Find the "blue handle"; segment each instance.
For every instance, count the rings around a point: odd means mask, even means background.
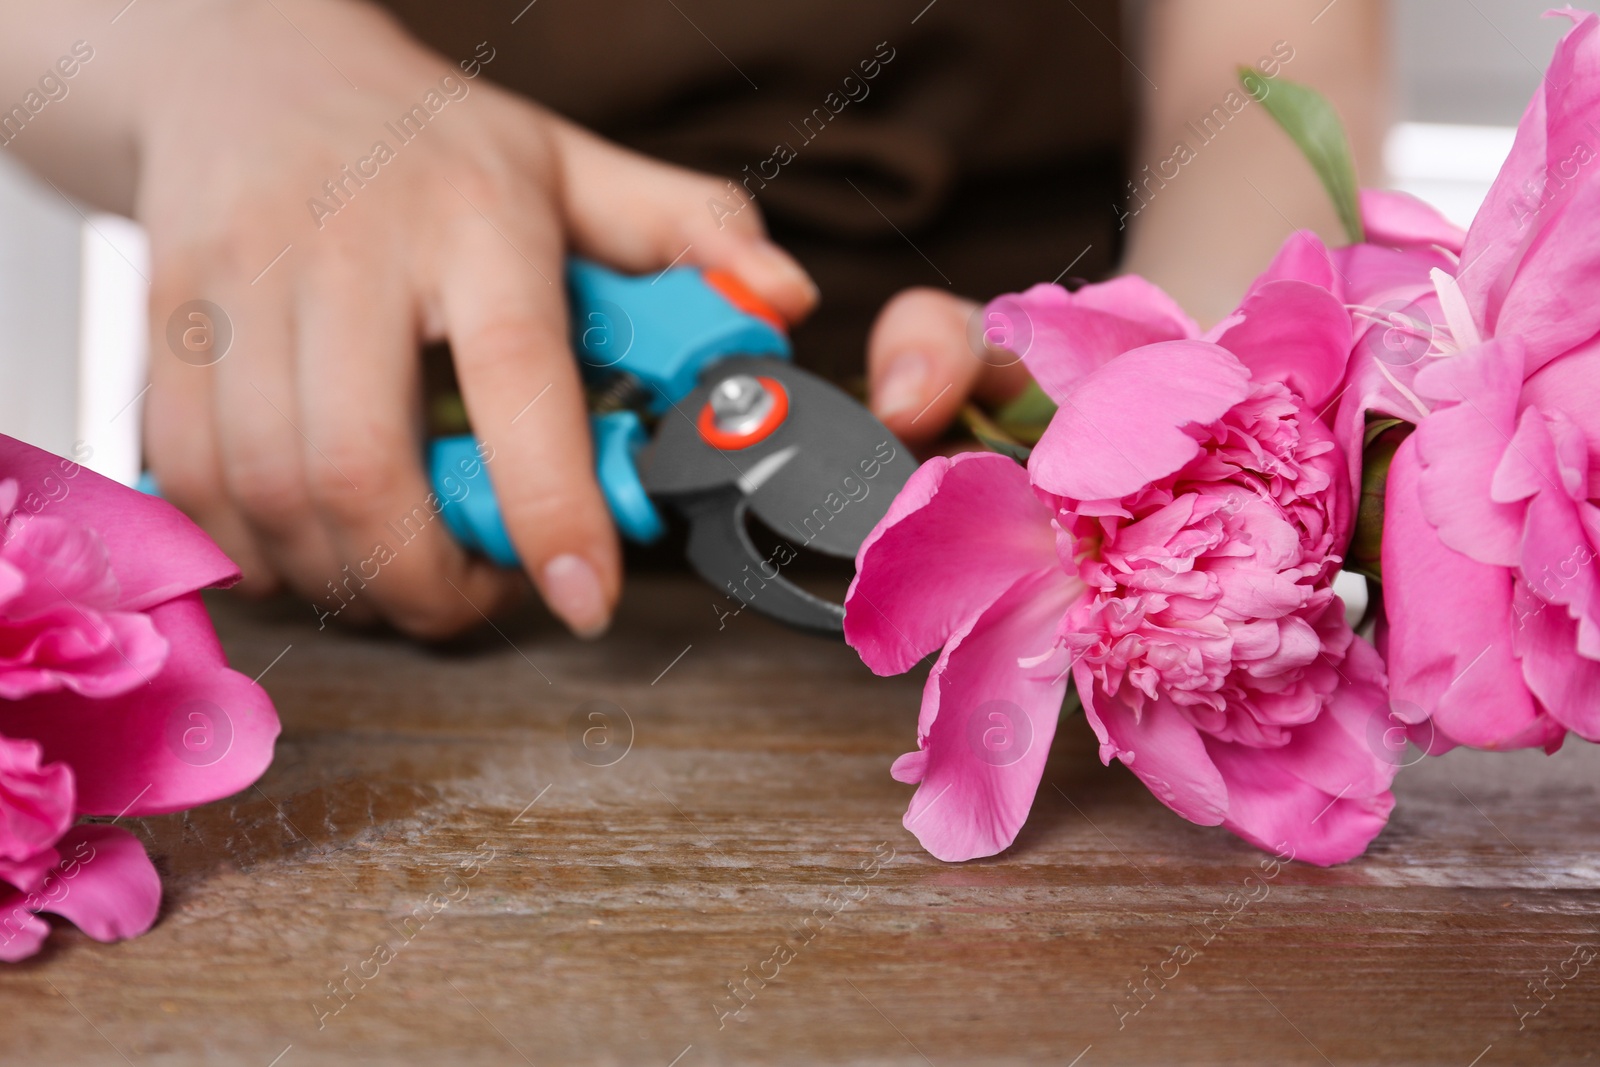
[[[647,390],[649,411],[659,415],[691,392],[705,366],[736,354],[788,358],[792,351],[787,337],[730,278],[706,275],[696,267],[674,267],[658,274],[629,277],[577,258],[568,261],[567,278],[573,345],[585,377],[592,381],[627,373]],[[479,551],[498,564],[512,567],[518,562],[474,438],[465,435],[433,441],[428,459],[430,477],[448,527],[465,547]],[[591,417],[598,480],[607,504],[624,538],[646,544],[662,536],[665,524],[640,483],[633,456],[646,440],[643,424],[632,411],[618,411]]]
[[[717,282],[728,288],[736,284],[726,277],[710,276],[693,267],[673,268],[656,275],[625,276],[584,260],[571,259],[567,268],[573,347],[588,378],[620,372],[630,374],[649,390],[650,412],[659,414],[692,391],[704,366],[735,354],[788,358],[792,352],[787,336],[769,321],[737,306]]]
[[[515,566],[519,559],[502,520],[487,472],[480,457],[478,442],[468,434],[434,440],[431,445],[428,460],[429,478],[440,504],[440,513],[454,536],[466,549],[478,551],[500,566]]]
[[[623,536],[638,543],[653,543],[665,533],[664,523],[641,483],[633,455],[648,441],[640,416],[632,411],[618,411],[590,417],[596,452],[597,478],[611,513]]]

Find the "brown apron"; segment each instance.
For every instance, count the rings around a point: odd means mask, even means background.
[[[454,62],[493,53],[482,74],[616,141],[662,159],[732,179],[753,193],[775,237],[810,269],[824,296],[818,313],[795,333],[798,360],[844,383],[861,377],[867,329],[886,299],[907,286],[932,286],[979,299],[1059,276],[1097,278],[1112,268],[1119,252],[1115,210],[1133,111],[1127,100],[1117,0],[756,0],[512,0],[445,4],[434,0],[385,0],[419,38]],[[726,211],[739,207],[738,193],[728,192]]]

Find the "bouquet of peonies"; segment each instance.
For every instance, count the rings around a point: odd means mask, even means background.
[[[121,818],[177,811],[232,794],[254,782],[269,764],[279,721],[263,689],[227,667],[198,589],[237,580],[239,571],[198,528],[167,503],[111,481],[66,460],[0,435],[0,960],[13,961],[36,954],[51,929],[38,912],[60,915],[99,941],[138,936],[154,923],[162,894],[159,878],[139,839],[116,824]]]
[[[1167,295],[1135,276],[1069,291],[1047,284],[992,302],[985,313],[1037,382],[1000,423],[1040,425],[1032,444],[927,461],[862,548],[847,605],[846,638],[876,673],[901,673],[937,649],[922,701],[916,748],[893,763],[895,778],[919,785],[904,822],[933,855],[951,861],[996,854],[1014,841],[1034,797],[1070,683],[1107,763],[1118,758],[1178,815],[1320,865],[1352,859],[1381,831],[1395,802],[1390,788],[1407,737],[1431,755],[1459,746],[1558,749],[1569,731],[1600,741],[1600,409],[1600,305],[1586,287],[1600,272],[1600,179],[1591,138],[1600,138],[1600,17],[1564,9],[1572,23],[1519,126],[1511,154],[1466,233],[1403,193],[1358,191],[1343,134],[1329,106],[1306,88],[1249,74],[1244,83],[1305,149],[1337,204],[1352,243],[1331,251],[1311,232],[1293,234],[1232,315],[1204,334]],[[1353,631],[1333,582],[1341,567],[1368,576],[1374,593],[1373,641]]]

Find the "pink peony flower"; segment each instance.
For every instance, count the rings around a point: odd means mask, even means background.
[[[1352,528],[1354,503],[1346,457],[1318,412],[1338,395],[1351,343],[1350,319],[1338,298],[1302,280],[1263,280],[1229,319],[1205,336],[1163,292],[1129,276],[1073,293],[1045,285],[989,305],[1022,334],[1012,342],[1059,409],[1024,469],[998,454],[966,454],[924,463],[863,546],[847,603],[846,638],[875,672],[898,673],[940,648],[925,688],[916,750],[895,761],[895,778],[920,784],[904,823],[936,857],[957,861],[993,854],[1010,845],[1032,805],[1070,673],[1106,763],[1118,758],[1169,807],[1197,824],[1225,826],[1254,844],[1326,865],[1358,855],[1386,823],[1395,766],[1381,743],[1387,709],[1383,666],[1375,650],[1352,633],[1331,584]]]
[[[138,935],[154,923],[160,899],[159,878],[136,837],[113,824],[73,824],[79,816],[147,815],[178,810],[228,795],[252,783],[269,763],[279,721],[263,689],[228,668],[197,590],[237,579],[238,571],[196,527],[169,505],[10,438],[0,437],[0,883],[0,945],[0,959],[16,960],[36,953],[50,927],[35,914],[44,910],[67,918],[93,937],[108,941]]]
[[[1393,194],[1365,194],[1369,244],[1334,252],[1335,287],[1368,324],[1352,358],[1350,384],[1337,420],[1343,442],[1356,439],[1369,409],[1417,424],[1389,468],[1383,543],[1384,641],[1396,714],[1413,721],[1412,738],[1434,753],[1462,744],[1494,749],[1560,745],[1568,730],[1600,741],[1600,512],[1591,501],[1600,494],[1600,306],[1588,288],[1600,275],[1600,125],[1600,18],[1568,9],[1559,13],[1573,21],[1519,126],[1512,152],[1465,237],[1420,204]],[[1319,269],[1309,254],[1295,276],[1315,278]]]

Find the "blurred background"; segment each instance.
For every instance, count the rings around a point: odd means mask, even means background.
[[[48,185],[34,179],[0,151],[0,431],[58,453],[70,453],[79,442],[93,449],[89,467],[130,484],[138,476],[141,391],[144,387],[146,248],[141,231],[127,220],[79,209]],[[1391,184],[1426,199],[1460,224],[1469,221],[1510,146],[1513,128],[1567,22],[1540,18],[1549,0],[1391,0],[1396,123],[1388,139],[1384,158]]]

